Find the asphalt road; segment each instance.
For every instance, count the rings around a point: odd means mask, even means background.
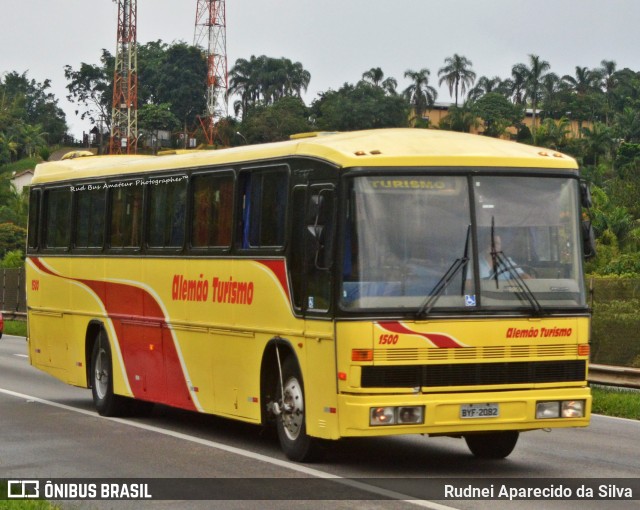
[[[383,498],[410,493],[402,491],[418,483],[449,482],[461,488],[468,477],[472,486],[493,484],[496,495],[503,484],[511,488],[513,479],[541,478],[556,487],[580,479],[597,488],[602,479],[632,479],[628,483],[637,488],[640,476],[640,422],[594,415],[590,428],[523,433],[513,454],[505,460],[494,461],[474,459],[461,439],[412,436],[341,441],[330,448],[323,462],[303,465],[289,462],[280,451],[276,436],[263,428],[223,419],[157,406],[150,416],[124,419],[105,419],[94,413],[90,390],[70,387],[29,366],[25,338],[5,336],[0,341],[0,479],[118,478],[148,479],[212,479],[214,486],[222,477],[235,480],[223,482],[216,498],[233,496],[235,500],[126,502],[120,501],[78,501],[63,504],[65,508],[101,509],[106,508],[270,508],[393,509],[397,508],[466,509],[561,509],[640,508],[640,488],[634,492],[634,501],[554,500],[485,500],[393,501]],[[326,493],[327,501],[311,499],[320,489]],[[389,484],[381,478],[394,478]]]

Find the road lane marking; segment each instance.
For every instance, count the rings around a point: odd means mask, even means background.
[[[408,495],[385,489],[346,478],[316,469],[271,457],[239,448],[150,425],[134,422],[119,418],[102,417],[95,412],[77,408],[67,405],[6,389],[0,388],[0,393],[10,396],[78,413],[95,418],[108,420],[129,426],[157,433],[198,444],[273,465],[321,479],[328,479],[340,484],[378,495],[383,497],[406,502],[413,505],[432,510],[458,510],[452,507],[429,501],[412,499]]]

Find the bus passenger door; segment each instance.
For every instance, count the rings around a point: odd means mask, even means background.
[[[332,431],[337,430],[337,415],[326,411],[337,407],[336,380],[335,343],[333,321],[327,320],[333,308],[332,297],[332,276],[335,254],[336,209],[337,205],[335,185],[328,183],[294,187],[294,211],[299,213],[294,217],[291,259],[291,269],[295,307],[304,317],[304,356],[301,360],[305,390],[307,431],[316,437],[332,438]]]
[[[294,187],[293,211],[304,211],[304,214],[298,214],[294,217],[293,224],[291,263],[291,272],[294,295],[294,307],[306,314],[326,314],[331,308],[331,271],[333,266],[336,214],[336,187],[330,183]]]

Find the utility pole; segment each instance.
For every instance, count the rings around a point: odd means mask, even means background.
[[[117,46],[115,60],[110,147],[110,154],[133,154],[137,152],[137,6],[137,0],[114,0],[118,5]]]
[[[215,141],[219,139],[218,126],[220,121],[228,117],[228,75],[226,45],[226,11],[225,0],[197,0],[197,4],[194,39],[194,46],[200,46],[206,49],[208,71],[207,80],[206,111],[199,118],[208,145],[214,145]]]

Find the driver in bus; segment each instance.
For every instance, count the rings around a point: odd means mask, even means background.
[[[479,273],[481,279],[495,279],[497,274],[497,279],[502,280],[514,279],[514,272],[523,279],[527,279],[531,278],[515,261],[502,252],[502,244],[500,236],[495,234],[493,236],[493,250],[490,230],[479,233],[479,246],[484,247],[481,252],[479,258]],[[504,262],[508,259],[508,263]]]

